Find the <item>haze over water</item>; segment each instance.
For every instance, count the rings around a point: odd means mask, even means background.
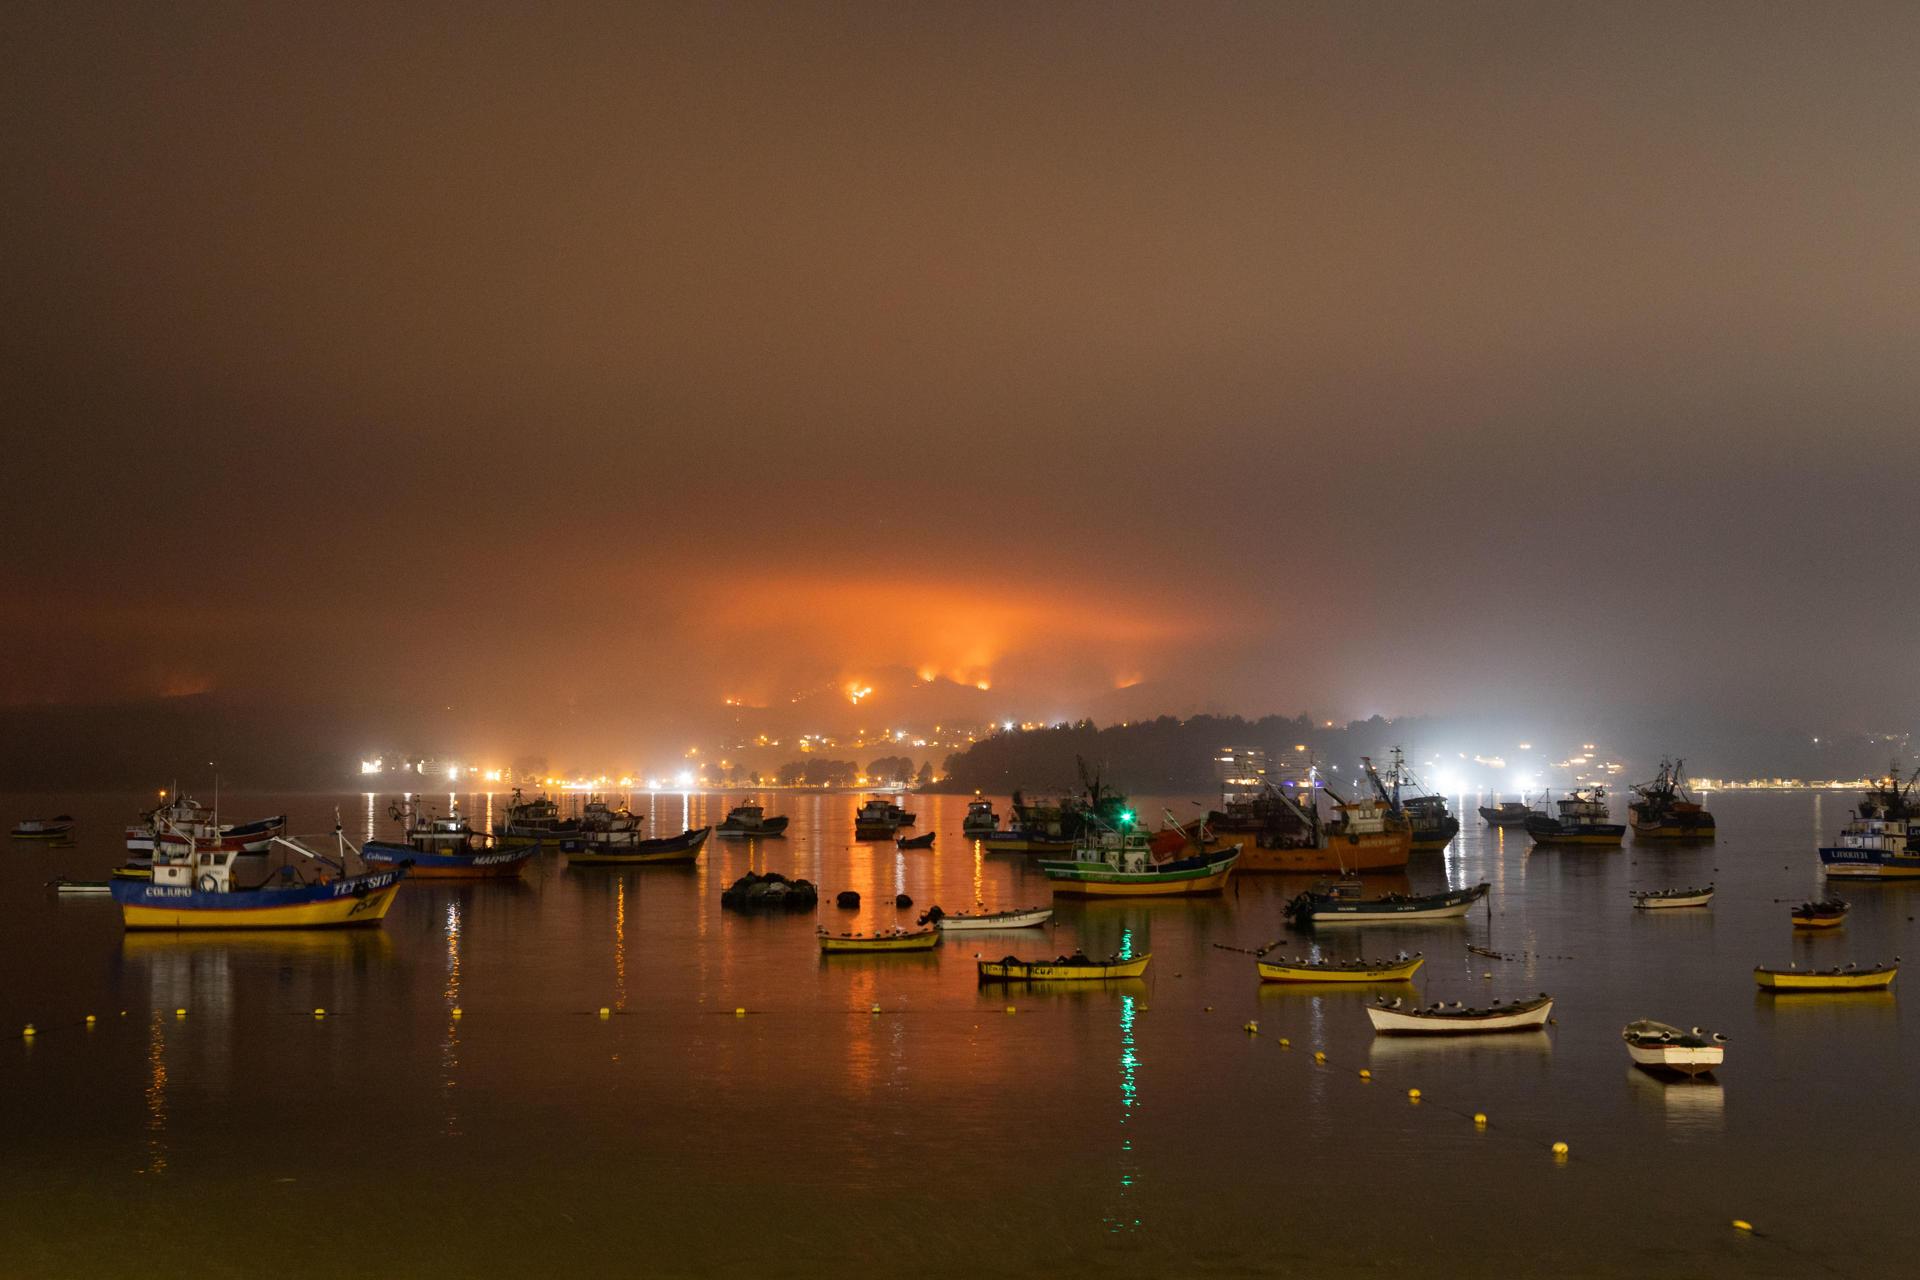
[[[721,911],[719,891],[750,866],[808,876],[822,888],[818,918],[838,929],[909,923],[924,907],[1045,903],[1046,882],[1020,858],[978,854],[959,834],[964,797],[910,796],[934,852],[852,842],[853,795],[776,793],[764,798],[795,820],[786,840],[710,843],[696,868],[574,869],[547,853],[521,884],[407,884],[382,929],[233,937],[124,934],[111,902],[55,898],[39,886],[54,874],[96,878],[124,856],[117,835],[142,796],[82,800],[78,848],[8,847],[0,878],[16,924],[0,937],[0,1028],[35,1022],[39,1036],[0,1042],[0,1228],[10,1273],[37,1275],[286,1275],[793,1275],[883,1269],[935,1276],[1053,1277],[1103,1267],[1130,1274],[1800,1274],[1901,1272],[1917,1107],[1900,1068],[1918,1046],[1900,994],[1778,998],[1754,990],[1753,963],[1864,963],[1912,948],[1915,888],[1850,885],[1854,911],[1836,937],[1792,938],[1786,907],[1820,890],[1814,846],[1844,819],[1851,795],[1714,795],[1722,838],[1700,850],[1540,851],[1471,817],[1478,796],[1454,799],[1466,825],[1446,854],[1416,855],[1405,887],[1491,882],[1490,905],[1459,922],[1290,936],[1280,953],[1426,954],[1414,993],[1447,1001],[1551,991],[1558,1021],[1545,1035],[1430,1044],[1375,1040],[1361,1008],[1372,993],[1262,988],[1243,953],[1283,935],[1280,907],[1301,881],[1242,875],[1220,900],[1059,904],[1053,928],[949,939],[931,955],[821,959],[810,913],[756,918]],[[1710,1027],[1733,1037],[1717,1084],[1663,1085],[1630,1069],[1618,1028],[1636,1016]],[[973,955],[1050,956],[1075,949],[1154,953],[1145,980],[1086,990],[979,987]],[[223,796],[230,818],[288,810],[295,831],[325,830],[337,805],[354,840],[389,832],[385,796]],[[658,833],[714,821],[737,796],[641,797]],[[1627,890],[1713,882],[1719,893],[1706,912],[1635,913]],[[1142,814],[1190,813],[1192,797],[1136,798]],[[1527,958],[1508,962],[1467,954],[1469,942]],[[831,905],[846,887],[865,896],[857,914]],[[462,809],[481,820],[489,798],[463,795]]]

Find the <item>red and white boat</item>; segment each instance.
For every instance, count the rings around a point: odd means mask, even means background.
[[[193,851],[250,853],[265,852],[275,837],[286,834],[285,814],[242,824],[219,824],[216,813],[191,798],[180,795],[170,803],[142,814],[142,823],[125,828],[127,850],[149,856],[162,847],[180,855]]]

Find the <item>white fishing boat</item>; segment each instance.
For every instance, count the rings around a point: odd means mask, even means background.
[[[1522,1031],[1542,1028],[1551,1016],[1553,1001],[1549,995],[1543,993],[1532,999],[1509,1002],[1496,1002],[1482,1006],[1465,1006],[1460,1001],[1449,1004],[1407,1005],[1402,998],[1382,998],[1366,1008],[1376,1034],[1460,1034]]]
[[[982,838],[996,832],[999,828],[999,820],[991,800],[977,799],[969,802],[967,813],[962,821],[962,833],[970,838]]]
[[[1639,891],[1629,890],[1636,909],[1651,910],[1701,907],[1709,905],[1714,893],[1714,887],[1711,883],[1703,888],[1694,888]]]
[[[1356,879],[1331,885],[1321,884],[1289,901],[1283,911],[1298,926],[1319,926],[1332,924],[1395,923],[1464,917],[1473,905],[1486,897],[1491,887],[1485,881],[1472,887],[1419,896],[1391,894],[1369,899],[1364,885]]]
[[[964,930],[1012,929],[1040,926],[1048,922],[1054,913],[1051,907],[1024,908],[982,913],[946,913],[935,905],[919,918],[919,923],[933,925],[947,931]]]
[[[1697,1027],[1685,1031],[1661,1022],[1650,1020],[1637,1020],[1626,1025],[1622,1034],[1632,1060],[1637,1066],[1650,1071],[1666,1071],[1691,1077],[1710,1073],[1723,1062],[1726,1036],[1704,1031]]]

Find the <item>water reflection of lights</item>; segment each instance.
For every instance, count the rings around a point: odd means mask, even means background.
[[[148,1160],[145,1173],[162,1174],[167,1170],[167,1145],[166,1141],[167,1111],[166,1087],[168,1080],[165,1052],[166,1047],[163,1014],[156,1010],[151,1019],[148,1052],[149,1077],[144,1094],[147,1113],[146,1121]]]
[[[1125,1202],[1136,1181],[1137,1163],[1134,1157],[1129,1125],[1133,1111],[1139,1105],[1135,1032],[1136,996],[1122,995],[1120,1007],[1121,1051],[1120,1058],[1121,1128],[1120,1193],[1121,1206],[1107,1215],[1106,1224],[1110,1232],[1132,1231],[1140,1226],[1140,1219],[1125,1211]],[[1130,948],[1130,932],[1123,936],[1123,948]]]
[[[447,974],[443,995],[447,1011],[445,1032],[441,1048],[442,1090],[446,1108],[445,1134],[450,1137],[461,1136],[460,1118],[456,1103],[457,1073],[460,1063],[460,1022],[453,1012],[459,1005],[461,978],[461,946],[462,920],[459,902],[448,902],[445,919],[446,957]]]
[[[626,1000],[624,939],[625,923],[625,879],[616,882],[616,895],[614,929],[615,1007],[624,1011]]]

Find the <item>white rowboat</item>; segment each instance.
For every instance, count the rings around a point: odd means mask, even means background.
[[[1667,1071],[1691,1077],[1711,1072],[1723,1062],[1725,1037],[1696,1028],[1687,1031],[1653,1020],[1637,1020],[1626,1025],[1622,1033],[1632,1059],[1637,1066],[1654,1071]]]
[[[1714,893],[1714,887],[1710,884],[1700,889],[1645,891],[1630,891],[1637,909],[1649,910],[1699,907],[1709,905]]]
[[[1452,1005],[1406,1006],[1401,999],[1382,1000],[1366,1008],[1376,1034],[1458,1034],[1524,1031],[1544,1027],[1551,1013],[1553,1001],[1543,993],[1535,999],[1476,1007],[1464,1007],[1458,1002]]]
[[[931,922],[944,931],[1028,928],[1043,925],[1052,918],[1053,908],[1025,908],[978,914],[963,913],[945,914]]]

